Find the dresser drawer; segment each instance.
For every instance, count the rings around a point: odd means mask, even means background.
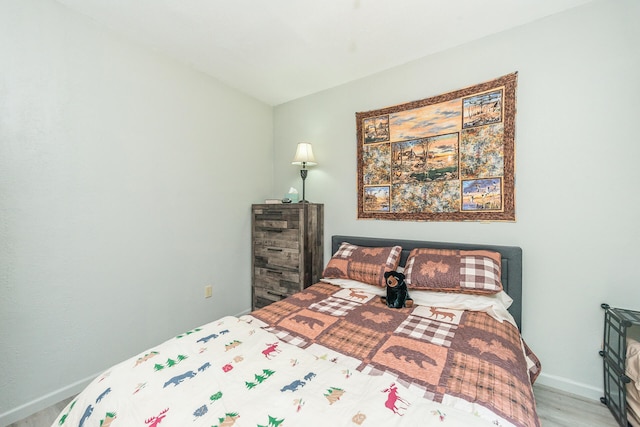
[[[279,209],[273,208],[267,209],[256,209],[254,212],[254,228],[256,231],[261,230],[296,230],[300,229],[300,215],[301,211],[298,209],[291,209],[283,208]]]
[[[262,306],[267,305],[272,302],[278,301],[287,297],[300,290],[300,271],[279,270],[266,268],[255,268],[254,273],[254,281],[253,285],[254,299],[258,307],[260,301],[264,302]]]
[[[298,251],[300,250],[300,239],[301,241],[300,231],[296,229],[278,229],[258,228],[256,227],[253,231],[253,242],[256,247],[267,247],[287,249]]]
[[[273,295],[266,292],[258,288],[254,288],[253,302],[252,306],[254,310],[267,306],[274,302],[280,301],[283,297]]]
[[[274,295],[278,295],[287,296],[301,290],[300,281],[300,273],[296,271],[282,271],[264,268],[255,268],[254,275],[254,287],[257,289],[261,289]]]
[[[300,264],[300,253],[298,249],[285,248],[274,246],[268,246],[258,243],[254,244],[254,266],[271,269],[284,270],[293,270],[298,271]]]
[[[300,281],[301,277],[301,274],[299,270],[282,269],[274,269],[266,267],[260,267],[256,266],[254,270],[254,285],[260,287],[269,288],[273,290],[279,290],[283,292],[294,292],[301,289]]]

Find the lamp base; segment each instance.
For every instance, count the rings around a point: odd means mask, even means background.
[[[305,198],[305,182],[307,175],[308,170],[304,168],[304,163],[303,165],[303,169],[300,170],[300,174],[302,179],[302,199],[297,203],[309,203]]]

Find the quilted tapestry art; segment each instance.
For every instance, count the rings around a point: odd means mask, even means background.
[[[515,221],[514,178],[514,145],[517,73],[513,73],[485,83],[422,100],[372,111],[356,113],[357,134],[358,206],[358,218],[367,219],[450,221]]]

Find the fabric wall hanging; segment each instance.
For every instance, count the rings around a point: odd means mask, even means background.
[[[417,221],[515,221],[514,176],[514,146],[517,72],[478,85],[421,100],[372,111],[356,113],[357,131],[358,219],[412,220]]]

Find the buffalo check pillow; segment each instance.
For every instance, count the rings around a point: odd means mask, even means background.
[[[340,247],[332,257],[328,263],[323,273],[323,278],[338,278],[354,280],[382,287],[387,286],[383,275],[387,271],[394,271],[398,266],[402,250],[400,246],[386,247],[363,247],[351,244],[347,242],[343,242]]]
[[[436,291],[475,294],[493,294],[502,291],[501,274],[501,256],[499,252],[480,250],[467,251],[463,250],[449,250],[426,248],[416,248],[411,251],[405,266],[406,285],[411,289],[421,289]]]

